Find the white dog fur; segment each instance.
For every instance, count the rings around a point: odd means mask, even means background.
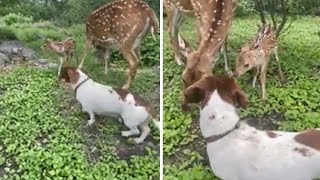
[[[95,121],[95,114],[104,115],[115,117],[119,117],[119,121],[123,120],[124,124],[131,130],[121,132],[122,136],[126,137],[140,134],[138,127],[142,128],[140,137],[134,139],[136,143],[142,143],[149,133],[151,129],[148,127],[148,123],[151,119],[157,128],[160,128],[160,123],[154,118],[156,118],[152,107],[149,103],[139,96],[133,94],[126,90],[122,89],[118,89],[103,85],[95,82],[80,70],[72,67],[62,67],[59,79],[70,84],[72,88],[75,92],[76,99],[81,103],[83,111],[88,113],[90,115],[90,119],[88,120],[87,125],[92,125]]]
[[[203,79],[191,86],[185,91],[185,95],[191,102],[194,95],[198,96],[194,100],[198,101],[200,96],[203,106],[200,113],[200,127],[202,134],[207,140],[207,152],[211,167],[215,175],[224,180],[311,180],[320,177],[320,130],[311,130],[299,133],[276,131],[262,131],[248,125],[244,122],[239,123],[240,119],[235,106],[236,102],[246,109],[247,103],[245,95],[232,79],[217,77],[208,77]],[[213,136],[216,139],[210,141]],[[232,103],[231,99],[235,100]]]

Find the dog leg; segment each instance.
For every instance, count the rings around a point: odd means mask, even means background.
[[[255,88],[257,76],[258,76],[260,69],[259,65],[258,67],[255,67],[254,70],[254,75],[252,85],[253,88]]]
[[[132,128],[128,131],[121,131],[121,133],[123,137],[127,137],[139,134],[140,132],[138,128],[137,127],[133,127],[135,128]]]
[[[91,126],[95,121],[95,117],[93,112],[91,111],[89,112],[88,112],[90,116],[90,118],[87,123],[87,126]]]
[[[150,133],[150,129],[147,124],[143,126],[142,125],[141,132],[142,130],[140,137],[138,138],[134,138],[134,140],[137,144],[142,143],[149,134]]]
[[[137,56],[133,50],[128,50],[122,49],[122,51],[121,51],[126,60],[127,60],[129,64],[129,68],[127,68],[126,73],[127,79],[125,83],[122,87],[122,89],[129,89],[129,87],[134,79],[136,75],[138,66],[139,66],[139,60]]]

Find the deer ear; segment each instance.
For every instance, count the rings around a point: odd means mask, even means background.
[[[184,39],[182,38],[180,34],[178,34],[178,41],[180,49],[185,49],[186,48],[186,44]]]
[[[247,97],[245,93],[241,90],[240,89],[236,90],[233,96],[234,98],[234,102],[236,102],[241,108],[246,109],[247,109],[248,105],[249,102]]]

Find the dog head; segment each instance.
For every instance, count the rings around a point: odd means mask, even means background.
[[[63,82],[72,84],[76,84],[78,81],[80,77],[80,73],[78,69],[75,67],[67,66],[63,66],[61,69],[61,70],[60,74],[58,78],[59,82]]]
[[[210,99],[213,92],[217,91],[222,100],[236,107],[240,106],[241,108],[246,109],[248,105],[248,100],[245,94],[242,90],[237,84],[234,78],[223,76],[206,76],[201,79],[184,90],[183,94],[184,96],[184,102],[182,106],[184,108],[186,108],[188,103],[197,103],[201,102],[202,108],[206,106],[207,103]]]

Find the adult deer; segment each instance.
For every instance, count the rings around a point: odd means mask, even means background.
[[[197,50],[189,54],[187,58],[187,63],[184,71],[182,76],[185,88],[186,88],[202,78],[203,77],[212,74],[212,66],[215,64],[217,55],[219,54],[221,48],[225,42],[229,30],[231,26],[236,3],[234,0],[198,0],[197,2],[193,1],[193,8],[194,12],[198,15],[200,28],[200,41],[199,46]],[[185,98],[183,101],[183,105],[186,105]]]
[[[201,19],[205,13],[210,16],[213,16],[208,14],[218,12],[205,6],[212,3],[211,1],[215,1],[214,3],[218,4],[220,0],[213,0],[209,1],[199,0],[201,1],[195,0],[164,0],[164,5],[168,19],[167,23],[169,30],[170,43],[174,54],[176,63],[180,65],[184,64],[187,59],[187,55],[184,50],[187,49],[190,51],[192,50],[186,41],[180,41],[183,39],[179,33],[179,29],[184,21],[185,17],[196,17],[198,39],[198,43],[200,43],[207,32],[207,27],[204,27],[204,25],[212,22],[208,22],[206,23],[202,21],[214,21],[207,19]],[[223,43],[221,50],[223,52],[225,64],[225,70],[229,73],[228,61],[227,52],[227,47],[226,43]],[[227,42],[227,37],[225,37],[223,42],[226,42]],[[206,9],[207,12],[200,11]],[[212,7],[211,5],[208,6]]]
[[[256,4],[260,12],[261,21],[262,25],[258,29],[258,33],[254,39],[249,43],[245,43],[242,47],[240,52],[237,58],[236,64],[236,68],[233,74],[237,77],[252,69],[254,70],[254,75],[253,79],[252,86],[255,87],[257,77],[260,72],[261,89],[262,93],[262,100],[267,100],[266,83],[266,78],[267,70],[271,55],[274,54],[275,56],[278,68],[278,71],[281,81],[283,81],[283,74],[281,68],[280,61],[278,55],[278,41],[287,20],[287,14],[288,10],[286,6],[286,0],[281,0],[282,20],[279,26],[274,16],[273,8],[270,9],[270,13],[272,22],[272,26],[266,23],[266,19],[264,13],[263,4],[260,0],[256,0]],[[269,4],[268,8],[276,5],[274,4]],[[288,29],[291,24],[286,28]],[[268,3],[272,3],[270,0]]]
[[[139,62],[140,54],[140,48],[142,40],[143,40],[150,29],[155,40],[155,35],[158,30],[158,21],[154,11],[144,2],[137,0],[122,0],[104,5],[93,12],[89,17],[86,23],[86,39],[84,53],[79,66],[81,68],[88,53],[90,48],[93,46],[97,48],[99,57],[104,59],[105,63],[105,72],[107,72],[107,64],[110,54],[111,48],[118,48],[129,64],[129,68],[126,70],[127,78],[126,82],[123,86],[124,89],[128,89],[132,82],[136,74]]]

